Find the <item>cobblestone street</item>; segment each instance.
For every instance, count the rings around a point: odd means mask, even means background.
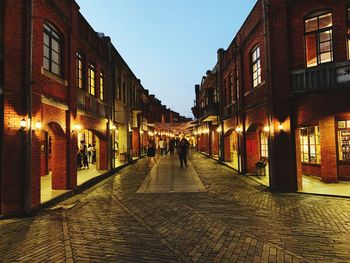
[[[30,218],[5,220],[0,222],[0,248],[1,262],[350,262],[350,199],[346,199],[300,194],[271,193],[264,187],[224,166],[199,154],[193,154],[190,161],[206,188],[206,192],[186,193],[136,193],[151,169],[146,158],[140,160],[92,188]],[[177,165],[172,169],[180,169]]]

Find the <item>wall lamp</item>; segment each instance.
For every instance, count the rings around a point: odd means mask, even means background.
[[[284,130],[283,123],[279,123],[278,127],[279,131],[283,131]]]
[[[112,130],[112,131],[116,129],[116,126],[112,123],[110,126],[110,130]]]
[[[242,128],[238,126],[238,128],[237,126],[235,130],[237,133],[241,133],[242,132]]]
[[[27,123],[26,119],[23,118],[20,122],[20,129],[23,130],[27,127]]]
[[[77,133],[82,130],[82,126],[79,124],[75,124],[73,127],[72,133],[77,132]]]
[[[221,133],[222,131],[222,130],[221,126],[220,126],[216,129],[217,133]]]
[[[267,124],[266,127],[265,125],[263,129],[264,131],[265,132],[269,132],[270,130],[270,128]]]
[[[42,128],[42,123],[40,121],[36,121],[36,123],[34,125],[35,130],[41,130]]]

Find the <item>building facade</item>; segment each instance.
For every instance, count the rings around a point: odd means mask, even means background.
[[[166,109],[155,96],[149,95],[132,71],[113,45],[110,38],[101,33],[97,33],[80,13],[78,4],[72,0],[25,0],[5,1],[0,2],[1,23],[0,30],[0,113],[2,124],[0,128],[0,188],[0,216],[8,216],[24,212],[29,213],[43,202],[43,180],[49,181],[50,190],[66,190],[73,189],[82,183],[83,168],[95,169],[97,175],[107,173],[145,154],[145,146],[149,138],[155,134],[154,128],[149,128],[150,122],[162,122],[161,114],[170,116],[170,109]],[[148,109],[153,105],[152,101],[160,102],[154,106],[158,115],[152,116]],[[80,159],[81,153],[86,157],[86,162]]]
[[[255,174],[261,163],[269,182],[270,188],[275,190],[294,191],[302,188],[302,179],[304,175],[316,176],[323,182],[349,181],[350,175],[349,156],[350,107],[347,101],[350,91],[350,45],[349,36],[350,6],[348,1],[314,0],[307,1],[295,0],[259,0],[254,7],[227,49],[218,51],[217,73],[219,77],[220,108],[219,121],[221,125],[221,149],[220,159],[232,165],[237,171],[247,174]],[[205,117],[199,110],[198,100],[193,111],[198,120]]]

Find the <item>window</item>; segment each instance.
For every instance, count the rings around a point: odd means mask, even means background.
[[[350,120],[341,120],[337,122],[338,134],[338,152],[339,160],[350,160]]]
[[[305,37],[306,55],[306,59],[307,67],[316,66],[320,64],[333,61],[333,56],[332,33],[332,13],[327,13],[314,16],[305,20]]]
[[[240,90],[239,81],[239,71],[237,66],[236,71],[236,98],[238,101],[239,97]]]
[[[76,57],[76,86],[81,89],[83,89],[83,79],[84,75],[83,64],[83,57],[81,53],[79,52],[77,52]]]
[[[261,71],[260,52],[260,47],[258,46],[254,48],[251,55],[252,67],[252,74],[253,86],[254,88],[258,86],[261,82]]]
[[[213,95],[214,99],[214,103],[219,103],[219,90],[217,85],[214,89],[214,97]]]
[[[104,100],[104,75],[101,71],[99,80],[100,86],[100,100]]]
[[[260,157],[263,157],[268,158],[268,133],[261,131],[260,134]]]
[[[61,71],[62,63],[62,46],[61,42],[62,42],[61,38],[54,27],[46,23],[44,25],[44,36],[43,65],[44,69],[45,69],[59,76],[63,75],[62,74],[62,69]]]
[[[317,126],[313,126],[311,127],[305,127],[300,129],[301,154],[301,161],[307,163],[311,163],[320,164],[321,160],[320,147],[320,138],[319,127]]]
[[[88,67],[88,91],[91,95],[95,96],[96,79],[95,72],[95,66],[91,64],[89,64]]]
[[[350,9],[348,6],[347,11],[347,46],[348,60],[350,60]]]

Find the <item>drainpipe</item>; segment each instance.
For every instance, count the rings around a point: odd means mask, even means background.
[[[26,214],[30,214],[32,205],[32,180],[31,175],[32,145],[32,126],[30,122],[32,122],[32,73],[33,33],[33,4],[32,0],[24,0],[23,2],[26,7],[26,29],[27,33],[26,46],[28,53],[26,53],[27,58],[26,61],[26,69],[25,88],[27,91],[26,93],[27,119],[30,125],[28,125],[25,147],[25,156],[24,165],[25,169],[24,176],[24,211]]]
[[[271,74],[270,51],[270,32],[269,15],[268,10],[269,12],[269,0],[262,0],[263,13],[264,35],[264,45],[265,53],[264,57],[265,61],[265,81],[267,89],[267,104],[268,124],[270,128],[269,133],[268,143],[269,157],[270,162],[269,163],[269,184],[270,188],[273,188],[273,183],[271,179],[273,175],[273,161],[272,163],[273,157],[273,149],[272,145],[273,141],[273,137],[271,134],[272,131],[271,126],[273,123],[272,100],[272,78]]]

